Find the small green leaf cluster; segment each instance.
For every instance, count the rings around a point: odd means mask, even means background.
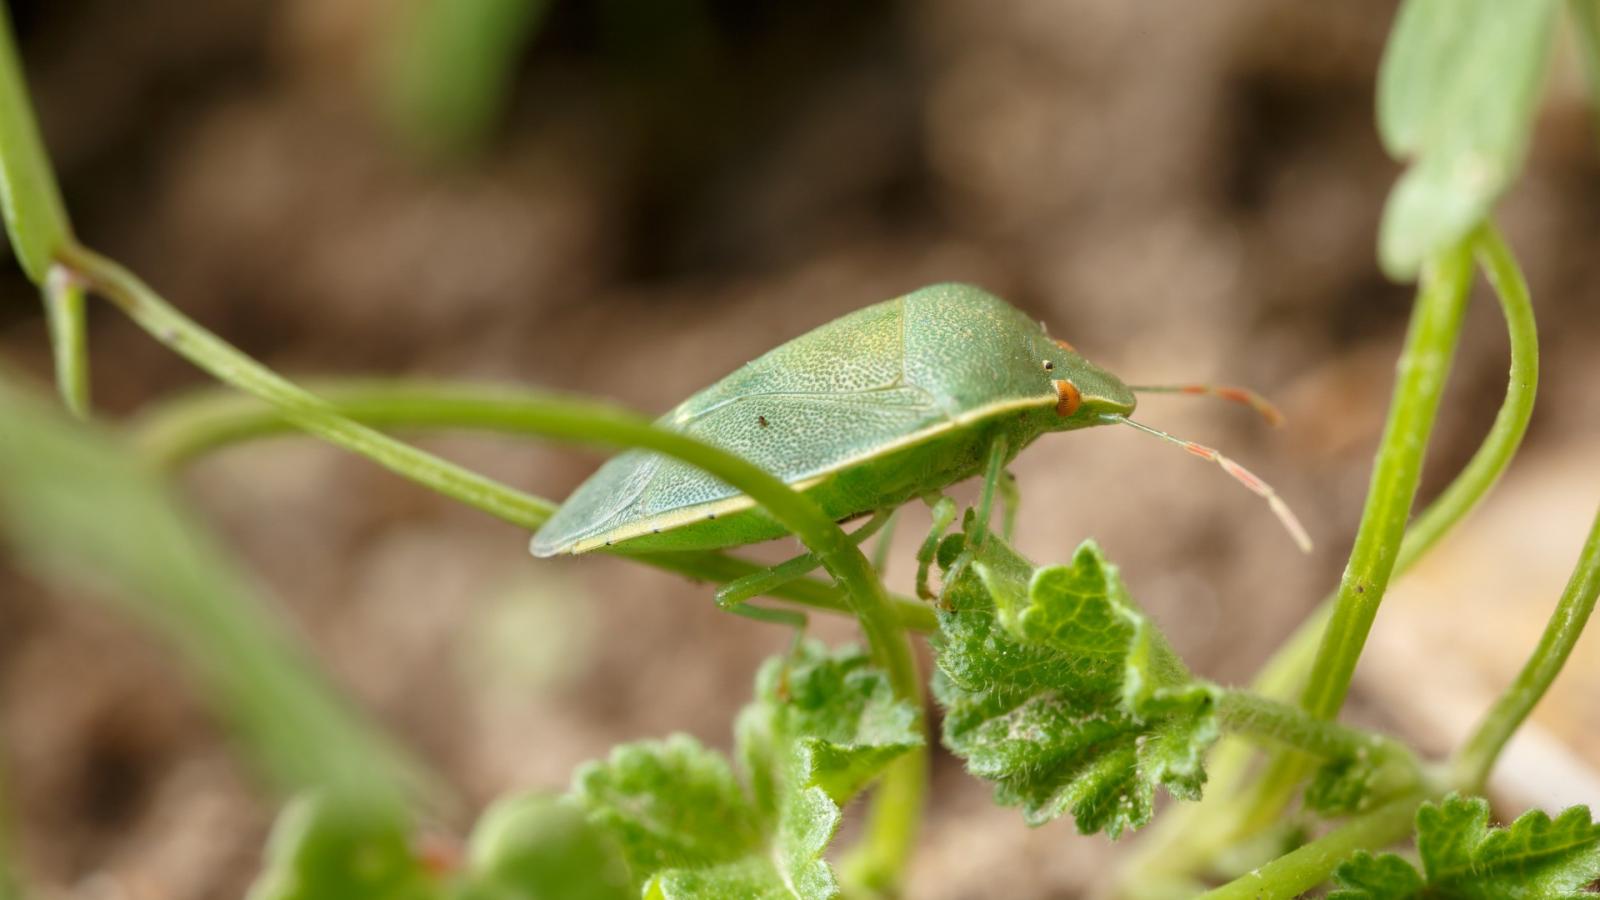
[[[1595,823],[1586,806],[1572,806],[1553,819],[1540,810],[1528,812],[1503,829],[1489,827],[1490,805],[1482,798],[1451,795],[1438,804],[1423,804],[1416,815],[1417,846],[1422,872],[1396,854],[1373,855],[1364,851],[1340,866],[1335,873],[1337,889],[1330,894],[1330,900],[1408,900],[1412,898],[1447,898],[1511,900],[1518,898],[1575,898],[1592,896],[1585,888],[1600,878],[1600,823]]]
[[[974,553],[948,567],[937,647],[935,694],[946,710],[942,736],[947,747],[966,761],[970,772],[995,784],[997,802],[1022,807],[1026,821],[1037,826],[1070,811],[1081,833],[1104,832],[1113,837],[1149,822],[1158,784],[1179,798],[1198,799],[1205,780],[1204,754],[1218,736],[1217,688],[1192,677],[1148,619],[1133,605],[1117,572],[1092,541],[1083,543],[1069,565],[1034,566],[999,538],[989,534]]]
[[[576,772],[571,792],[559,798],[531,794],[504,800],[486,813],[471,837],[465,863],[452,873],[428,866],[399,832],[340,820],[336,808],[311,799],[291,806],[278,825],[266,869],[251,900],[318,900],[337,897],[380,896],[411,900],[610,900],[614,898],[756,898],[822,900],[839,896],[838,880],[823,856],[841,823],[842,808],[898,757],[922,744],[918,710],[895,697],[887,677],[859,649],[834,652],[810,641],[799,643],[791,655],[769,660],[758,675],[755,700],[741,713],[736,730],[736,763],[685,735],[624,745]]]

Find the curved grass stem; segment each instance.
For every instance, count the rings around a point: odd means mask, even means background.
[[[1477,506],[1498,481],[1519,449],[1532,415],[1538,384],[1539,360],[1537,329],[1530,294],[1512,253],[1493,224],[1487,224],[1475,235],[1475,254],[1496,294],[1508,331],[1510,363],[1507,391],[1489,432],[1470,460],[1431,504],[1413,520],[1400,545],[1391,578],[1407,570]],[[1141,873],[1184,871],[1207,865],[1225,849],[1278,822],[1310,768],[1311,759],[1294,750],[1280,750],[1270,756],[1258,779],[1247,782],[1246,775],[1255,754],[1247,743],[1226,739],[1213,754],[1206,797],[1200,804],[1178,808],[1158,822],[1129,866],[1128,878],[1138,878]],[[1336,601],[1337,594],[1328,596],[1260,670],[1251,687],[1261,695],[1285,701],[1302,689]]]
[[[58,264],[51,267],[44,282],[43,295],[52,348],[58,390],[68,411],[78,418],[87,419],[90,414],[90,389],[85,292],[83,283]]]
[[[1453,783],[1464,792],[1479,793],[1501,751],[1547,690],[1565,664],[1594,609],[1600,590],[1600,513],[1597,513],[1579,560],[1536,649],[1509,688],[1496,701],[1477,728],[1452,759],[1451,771]]]
[[[59,261],[169,347],[214,376],[271,404],[290,422],[426,486],[517,523],[541,521],[550,513],[550,504],[455,465],[340,415],[330,404],[271,371],[183,315],[122,266],[81,246],[70,244],[59,252]],[[604,405],[572,399],[548,398],[523,410],[523,423],[532,433],[572,442],[648,449],[699,467],[749,496],[802,541],[842,586],[875,658],[886,670],[897,694],[921,709],[921,684],[909,642],[887,594],[864,555],[814,503],[762,469],[733,454],[680,433],[658,428],[637,414]],[[925,790],[926,748],[890,768],[877,797],[890,797],[897,806],[872,817],[864,843],[878,867],[867,874],[873,884],[890,885],[897,881],[906,859]]]
[[[553,395],[512,386],[467,382],[352,379],[309,382],[308,389],[339,415],[378,429],[454,430],[522,436],[539,436],[537,412]],[[270,404],[232,390],[208,388],[163,403],[141,414],[134,428],[134,441],[146,458],[164,467],[175,467],[235,443],[281,435],[301,435],[302,430]],[[717,551],[692,551],[631,554],[621,549],[614,554],[698,580],[721,584],[754,573],[763,567]],[[850,606],[837,587],[809,577],[775,587],[768,595],[820,611],[849,614]],[[932,608],[904,596],[889,596],[902,627],[929,633],[938,627]],[[519,507],[528,514],[516,524],[532,532],[542,525],[557,505],[542,498],[525,495]]]

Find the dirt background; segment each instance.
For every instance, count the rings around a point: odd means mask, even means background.
[[[1260,386],[1281,403],[1291,424],[1277,432],[1219,404],[1152,397],[1141,411],[1150,423],[1223,447],[1274,483],[1315,533],[1317,553],[1301,558],[1261,505],[1218,473],[1130,430],[1044,439],[1020,458],[1023,550],[1053,560],[1094,534],[1195,669],[1220,681],[1242,681],[1336,579],[1358,517],[1410,296],[1376,272],[1373,235],[1397,166],[1384,157],[1372,127],[1373,80],[1394,3],[1184,2],[931,0],[923,3],[558,0],[518,65],[507,108],[479,154],[442,166],[411,154],[376,111],[372,61],[394,20],[393,3],[314,0],[13,2],[36,100],[79,232],[222,336],[285,373],[471,376],[589,392],[657,412],[771,346],[851,309],[939,280],[978,281],[1047,322],[1097,362],[1138,382],[1212,379]],[[706,587],[608,558],[535,563],[522,534],[330,449],[288,439],[224,452],[190,469],[181,484],[351,696],[461,791],[468,812],[512,787],[563,786],[572,767],[616,742],[682,730],[723,747],[758,661],[788,640],[781,630],[716,613]],[[94,899],[238,897],[256,866],[272,806],[162,647],[100,607],[55,594],[0,566],[0,724],[26,864],[38,886]],[[1511,672],[1527,644],[1503,650],[1496,614],[1536,633],[1600,493],[1600,306],[1600,168],[1569,41],[1564,38],[1525,178],[1503,205],[1502,223],[1529,272],[1545,337],[1541,401],[1520,471],[1533,487],[1500,509],[1496,534],[1448,552],[1503,574],[1468,584],[1507,602],[1471,620],[1490,639],[1459,645],[1453,585],[1386,658],[1407,678],[1455,652],[1470,672]],[[1104,878],[1113,855],[1061,822],[1032,832],[943,754],[910,897],[1078,897]],[[1473,308],[1423,489],[1431,496],[1472,451],[1504,391],[1505,339],[1486,295]],[[92,318],[96,401],[111,419],[205,379],[106,308]],[[594,467],[596,456],[529,442],[430,438],[425,445],[532,491],[559,498]],[[46,337],[35,296],[11,264],[0,275],[0,354],[46,377]],[[1596,760],[1594,704],[1577,699],[1547,715],[1565,744]],[[1428,726],[1365,679],[1355,713],[1426,740]],[[890,577],[903,590],[921,511],[905,521]],[[1600,672],[1587,663],[1563,685],[1592,700]],[[817,631],[843,641],[851,630],[832,620]]]

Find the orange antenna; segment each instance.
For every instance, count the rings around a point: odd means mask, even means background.
[[[1254,410],[1273,427],[1280,427],[1284,422],[1284,418],[1280,411],[1267,399],[1255,391],[1240,387],[1205,384],[1185,384],[1181,385],[1161,385],[1131,386],[1130,389],[1137,393],[1163,393],[1210,396],[1247,406]]]
[[[1308,553],[1313,549],[1312,541],[1294,513],[1270,485],[1231,459],[1212,448],[1190,441],[1185,440],[1122,416],[1108,415],[1103,418],[1109,422],[1119,422],[1182,447],[1192,454],[1215,463],[1236,480],[1255,493],[1265,499],[1274,513],[1302,551]]]

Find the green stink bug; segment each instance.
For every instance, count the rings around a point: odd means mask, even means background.
[[[982,472],[986,473],[982,522],[1007,461],[1043,433],[1119,423],[1136,426],[1217,463],[1269,502],[1303,549],[1310,546],[1302,528],[1269,486],[1215,451],[1130,421],[1138,389],[1214,394],[1255,406],[1272,419],[1272,409],[1249,392],[1206,387],[1130,388],[1002,300],[974,286],[935,285],[859,310],[781,345],[680,404],[657,422],[737,453],[805,493],[836,521],[878,513],[858,534],[863,539],[891,509]],[[740,492],[686,464],[638,449],[615,456],[576,491],[535,535],[530,549],[540,557],[607,547],[652,551],[726,548],[776,538],[787,532]]]

